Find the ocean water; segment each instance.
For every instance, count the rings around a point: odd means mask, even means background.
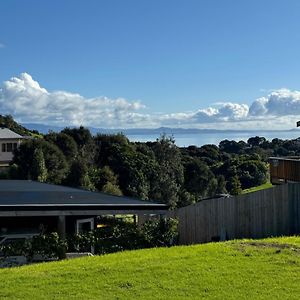
[[[300,131],[252,131],[250,132],[226,132],[204,133],[198,133],[194,134],[190,133],[180,134],[173,134],[175,141],[177,146],[184,147],[191,145],[200,146],[207,144],[213,144],[218,145],[221,141],[226,139],[229,140],[241,141],[241,140],[246,142],[250,137],[258,136],[263,137],[270,141],[275,138],[284,139],[282,140],[290,139],[294,139],[300,137]],[[139,142],[155,141],[160,135],[145,135],[141,134],[139,135],[127,135],[130,141],[141,141]]]

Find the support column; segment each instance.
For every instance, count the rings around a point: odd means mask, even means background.
[[[58,223],[57,225],[58,233],[61,239],[65,239],[66,235],[66,225],[65,216],[61,215],[62,216],[58,216]]]
[[[58,219],[57,228],[60,239],[64,240],[66,237],[66,217],[62,215],[57,217],[59,218]],[[66,249],[64,246],[60,249],[59,250],[59,259],[65,259],[66,257]]]

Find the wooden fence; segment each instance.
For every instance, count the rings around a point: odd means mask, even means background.
[[[178,229],[179,231],[179,244],[186,244],[200,243],[212,241],[240,238],[259,238],[273,236],[287,235],[300,233],[300,183],[291,183],[260,191],[228,198],[220,198],[204,200],[195,204],[172,211],[168,212],[167,217],[176,217],[179,221]]]

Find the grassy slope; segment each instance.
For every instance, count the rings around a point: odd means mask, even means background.
[[[242,193],[243,194],[249,193],[261,190],[266,189],[273,187],[273,185],[269,182],[264,184],[263,184],[259,186],[250,188],[248,189],[243,190]]]
[[[202,298],[209,299],[299,299],[300,291],[300,237],[281,238],[252,241],[246,240],[221,243],[213,243],[202,245],[133,251],[97,257],[82,258],[73,260],[40,264],[9,269],[0,269],[0,299],[148,299],[198,299]]]

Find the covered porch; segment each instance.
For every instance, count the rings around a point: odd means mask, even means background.
[[[68,234],[78,233],[95,229],[100,221],[99,216],[108,216],[124,215],[132,217],[134,222],[141,223],[150,216],[155,215],[164,215],[168,209],[167,205],[155,202],[144,201],[128,197],[118,196],[55,185],[23,180],[0,180],[0,235],[12,233],[47,233],[55,231],[63,238]]]

